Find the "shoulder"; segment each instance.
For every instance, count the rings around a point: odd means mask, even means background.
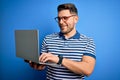
[[[89,37],[83,34],[80,34],[80,36],[79,40],[82,42],[88,44],[86,45],[91,45],[95,46],[95,43],[93,38],[91,37]]]
[[[84,34],[80,34],[80,39],[82,40],[93,41],[93,38],[85,35]]]

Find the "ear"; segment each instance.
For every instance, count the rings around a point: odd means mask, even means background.
[[[79,18],[80,17],[76,16],[74,18],[75,23],[77,23]]]

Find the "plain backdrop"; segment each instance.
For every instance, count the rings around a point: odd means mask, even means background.
[[[14,31],[20,29],[24,30],[27,29],[38,29],[40,32],[40,48],[43,38],[47,35],[55,32],[59,32],[59,28],[58,25],[54,19],[57,15],[57,7],[59,4],[66,3],[74,3],[78,9],[79,15],[79,21],[77,25],[76,26],[77,30],[81,33],[93,38],[95,42],[96,46],[96,63],[95,68],[92,74],[88,77],[86,77],[86,80],[120,80],[120,51],[120,1],[118,0],[0,0],[0,80],[45,80],[46,75],[45,72],[46,68],[44,71],[38,71],[31,68],[28,64],[23,61],[23,59],[17,58],[15,54],[15,42]]]

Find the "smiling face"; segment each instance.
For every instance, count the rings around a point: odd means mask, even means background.
[[[58,19],[59,21],[58,22],[60,29],[63,34],[67,34],[71,33],[71,34],[76,32],[75,26],[78,20],[78,16],[74,14],[71,14],[69,10],[62,10],[58,12]]]

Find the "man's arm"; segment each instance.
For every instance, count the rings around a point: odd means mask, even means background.
[[[88,76],[93,72],[95,64],[95,59],[93,57],[87,56],[83,56],[82,61],[81,62],[77,62],[66,58],[63,58],[62,63],[63,67],[64,66],[73,72],[77,74],[82,74]],[[42,62],[47,62],[48,61],[56,63],[58,63],[59,59],[58,56],[56,56],[50,53],[42,53],[42,55],[41,55],[39,60]]]
[[[87,76],[88,76],[93,72],[95,64],[95,59],[93,57],[87,56],[83,56],[83,58],[81,62],[72,61],[72,60],[64,58],[62,62],[62,65],[69,69],[70,70],[77,74],[83,74]]]

